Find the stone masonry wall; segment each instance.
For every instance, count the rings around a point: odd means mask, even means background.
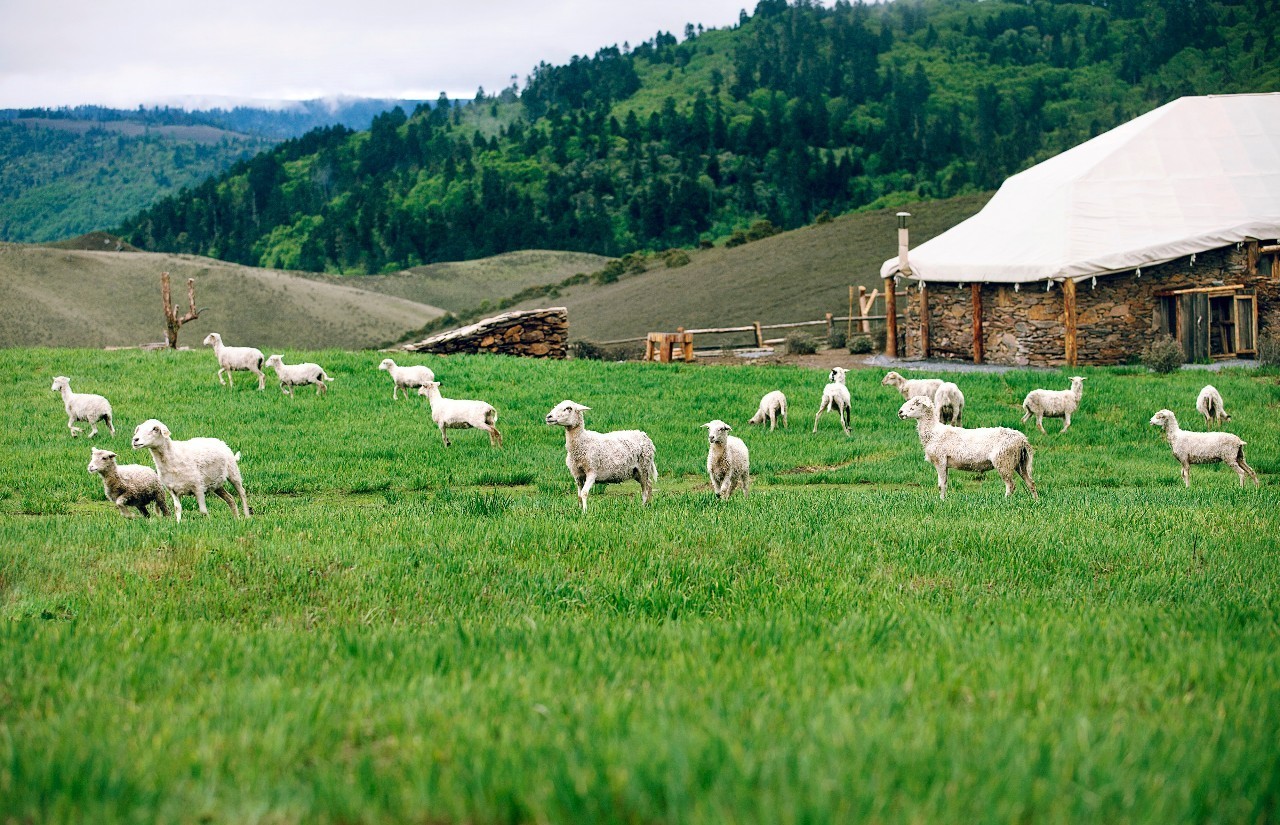
[[[436,335],[419,342],[404,345],[403,350],[441,354],[486,352],[520,356],[564,359],[567,354],[568,326],[567,310],[564,306],[545,309],[515,311],[482,320],[473,324]]]

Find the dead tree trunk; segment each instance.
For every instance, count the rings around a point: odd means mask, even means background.
[[[169,348],[176,349],[179,330],[183,324],[197,319],[204,308],[197,309],[194,298],[195,287],[193,278],[189,278],[187,282],[187,289],[189,304],[189,310],[185,315],[179,316],[177,306],[172,303],[171,295],[170,274],[164,271],[161,275],[161,287],[164,312],[166,323],[166,337]]]

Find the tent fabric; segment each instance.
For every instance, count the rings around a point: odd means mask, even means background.
[[[1249,239],[1280,239],[1280,93],[1182,97],[1007,179],[989,203],[976,215],[908,252],[912,279],[927,282],[1024,283],[1047,280],[1082,279],[1149,266]],[[882,278],[900,273],[896,255],[881,267]]]

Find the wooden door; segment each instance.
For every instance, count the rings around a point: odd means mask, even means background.
[[[1241,293],[1234,296],[1235,320],[1235,348],[1237,354],[1256,354],[1257,304],[1255,295]]]

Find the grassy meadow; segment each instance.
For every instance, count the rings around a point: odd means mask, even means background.
[[[831,414],[810,434],[825,372],[787,367],[712,367],[428,356],[448,396],[485,398],[497,407],[506,447],[491,451],[483,433],[456,430],[446,451],[420,399],[394,403],[379,352],[295,352],[337,376],[327,397],[218,386],[211,353],[23,349],[0,355],[0,822],[424,822],[1270,822],[1280,806],[1280,483],[1280,391],[1275,374],[1229,371],[1214,375],[1263,486],[1241,490],[1229,469],[1193,466],[1189,491],[1150,416],[1163,406],[1197,429],[1193,401],[1207,374],[1090,368],[1081,410],[1067,434],[1030,432],[1041,499],[1005,498],[999,476],[953,473],[947,502],[938,502],[934,473],[879,371],[852,371],[853,436],[845,438]],[[133,426],[157,416],[179,437],[219,436],[239,451],[254,518],[237,521],[217,498],[202,517],[188,498],[183,523],[121,519],[87,470],[89,442],[69,437],[60,400],[48,387],[54,375],[69,374],[77,391],[106,393],[117,411],[118,435],[94,440],[129,461],[151,463],[128,445]],[[640,508],[636,483],[595,489],[586,515],[578,511],[560,432],[541,420],[564,397],[588,404],[592,429],[644,428],[657,444],[660,481],[652,507]],[[1035,386],[1066,387],[1061,373],[960,375],[969,426],[1018,424],[1020,398]],[[705,478],[705,420],[727,419],[752,449],[753,494],[715,502]],[[745,425],[762,393],[779,387],[791,398],[791,428],[770,433]]]

